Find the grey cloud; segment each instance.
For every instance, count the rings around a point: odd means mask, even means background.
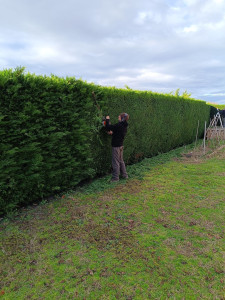
[[[225,40],[224,32],[225,28],[225,19],[224,15],[225,1],[219,0],[176,0],[162,0],[154,1],[142,0],[138,1],[130,0],[105,0],[97,1],[85,0],[81,1],[67,0],[63,1],[43,0],[36,1],[32,0],[1,0],[2,16],[0,20],[1,31],[0,36],[0,61],[1,67],[15,67],[19,65],[25,65],[28,71],[47,75],[53,73],[60,76],[72,76],[100,84],[122,87],[126,84],[134,89],[144,89],[169,92],[178,89],[185,90],[203,100],[213,97],[217,100],[223,102],[222,97],[224,84]]]

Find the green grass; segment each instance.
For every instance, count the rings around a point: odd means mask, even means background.
[[[169,152],[128,167],[129,180],[114,184],[109,184],[109,176],[94,181],[90,184],[57,198],[50,202],[43,201],[40,205],[24,209],[16,215],[9,216],[0,222],[0,275],[0,299],[7,299],[209,299],[225,299],[225,268],[224,217],[225,149],[223,148],[210,158],[206,156],[199,159],[182,159],[182,152],[191,151],[192,145]]]

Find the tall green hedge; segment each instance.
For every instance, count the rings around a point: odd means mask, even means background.
[[[5,70],[0,72],[0,152],[1,156],[0,167],[0,214],[21,205],[27,204],[48,196],[58,191],[69,189],[85,179],[109,172],[111,164],[111,139],[102,128],[100,114],[93,100],[92,92],[94,91],[96,99],[104,114],[110,114],[112,123],[117,122],[118,113],[127,112],[130,116],[128,131],[125,141],[125,162],[130,163],[167,151],[178,146],[192,142],[195,137],[198,121],[200,121],[199,136],[203,133],[205,120],[209,121],[210,107],[204,102],[167,95],[153,93],[102,87],[71,78],[48,77],[25,73],[23,68],[18,68],[14,70]]]
[[[81,81],[70,78],[62,79],[54,76],[50,78],[28,74],[24,76],[23,69],[18,69],[14,71],[8,70],[1,72],[0,77],[0,132],[1,142],[0,151],[1,155],[0,168],[0,210],[13,208],[18,204],[25,204],[55,192],[75,185],[81,180],[93,174],[90,164],[92,158],[89,150],[91,137],[90,125],[92,121],[92,109],[93,105],[91,96],[87,97],[90,88]]]
[[[97,87],[99,92],[98,97],[98,102],[101,103],[104,112],[109,113],[112,118],[111,122],[116,124],[119,112],[127,112],[130,116],[128,131],[125,141],[125,145],[124,156],[126,163],[133,163],[145,157],[151,157],[159,153],[166,152],[176,147],[193,142],[195,140],[197,128],[199,123],[198,137],[202,136],[204,131],[204,123],[209,120],[210,112],[211,107],[203,101],[155,93],[111,88]],[[110,165],[110,150],[105,146],[108,142],[108,139],[104,132],[100,135],[104,146],[95,147],[96,151],[94,161],[97,162],[95,166],[95,173],[105,172],[106,165]]]

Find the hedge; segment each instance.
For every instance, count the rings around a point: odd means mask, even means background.
[[[110,172],[111,162],[111,139],[105,132],[101,124],[101,112],[97,109],[92,92],[94,91],[95,99],[105,114],[110,114],[112,123],[116,123],[119,112],[127,112],[130,116],[128,131],[125,141],[125,149],[124,156],[126,163],[133,163],[145,157],[150,157],[162,152],[166,152],[176,147],[193,142],[195,138],[198,121],[200,122],[199,137],[203,134],[205,120],[209,120],[210,106],[202,101],[155,93],[103,87],[77,80],[72,77],[62,78],[54,76],[39,76],[24,72],[24,67],[0,71],[0,136],[1,140],[0,149],[1,156],[0,169],[0,215],[15,208],[47,197],[57,192],[66,190],[75,187],[80,181]]]

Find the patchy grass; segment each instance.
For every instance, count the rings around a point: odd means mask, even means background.
[[[96,180],[90,184],[50,202],[43,201],[40,205],[24,209],[15,216],[5,218],[0,224],[0,268],[0,298],[5,299],[205,299],[225,299],[225,266],[224,219],[225,147],[208,152],[204,156],[192,154],[199,152],[189,146],[172,151],[144,161],[128,168],[130,179],[109,185],[109,176]],[[193,153],[185,157],[183,152]]]

